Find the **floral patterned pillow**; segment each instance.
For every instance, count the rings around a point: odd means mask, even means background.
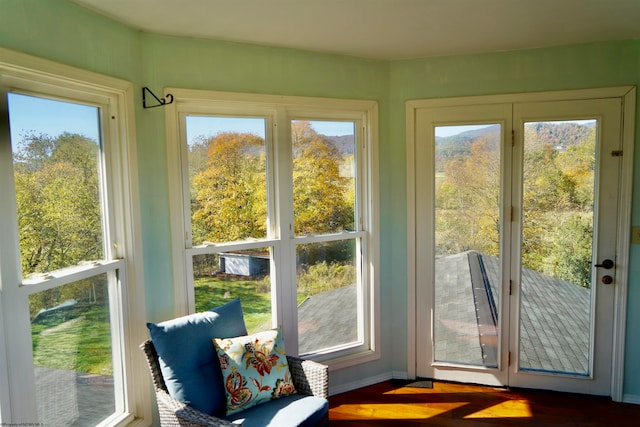
[[[226,414],[229,415],[266,401],[290,395],[296,392],[291,377],[280,330],[276,329],[257,333],[252,335],[225,339],[214,338],[213,340],[222,370],[222,374],[226,396]]]

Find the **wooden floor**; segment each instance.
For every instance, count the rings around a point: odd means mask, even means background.
[[[640,426],[640,405],[614,403],[609,398],[526,390],[510,390],[448,383],[434,382],[432,388],[418,388],[404,386],[395,382],[382,383],[330,397],[330,427],[397,426],[471,426],[475,427],[498,426],[568,426],[582,427],[597,426],[617,427],[622,426]]]

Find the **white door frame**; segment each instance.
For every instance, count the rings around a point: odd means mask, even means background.
[[[622,141],[623,155],[620,179],[617,239],[617,261],[620,268],[616,273],[616,282],[613,347],[612,351],[611,396],[614,401],[622,401],[623,395],[625,338],[626,334],[626,315],[629,260],[633,167],[636,90],[634,86],[532,93],[417,100],[406,101],[406,148],[407,170],[407,356],[407,378],[415,378],[417,373],[418,334],[417,294],[420,281],[417,277],[417,257],[416,174],[416,113],[418,109],[468,105],[589,99],[620,98],[623,104]]]

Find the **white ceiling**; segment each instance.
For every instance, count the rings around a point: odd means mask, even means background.
[[[141,31],[170,35],[205,38],[340,54],[368,58],[394,60],[460,54],[500,51],[613,40],[640,38],[640,0],[71,0],[76,3]]]

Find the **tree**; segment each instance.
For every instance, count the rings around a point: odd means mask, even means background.
[[[575,185],[574,199],[575,207],[585,212],[593,210],[594,194],[596,132],[596,128],[590,128],[588,133],[584,136],[584,140],[578,144],[574,144],[558,154],[557,159],[558,164],[563,173],[572,179]]]
[[[22,275],[26,276],[32,273],[43,273],[77,264],[83,261],[102,259],[104,255],[98,159],[99,148],[96,142],[77,134],[64,133],[56,138],[45,135],[28,134],[23,138],[14,154],[14,169]],[[57,305],[65,299],[75,299],[79,301],[102,301],[108,296],[95,291],[95,283],[89,279],[31,295],[29,300],[31,316],[35,315],[40,309]]]
[[[202,170],[195,175],[192,182],[194,198],[192,202],[192,225],[194,242],[210,241],[215,242],[234,241],[250,238],[262,238],[266,236],[267,201],[266,196],[266,163],[265,142],[261,137],[247,133],[224,132],[208,141],[206,169]]]
[[[592,243],[592,233],[593,229],[592,220],[592,215],[586,214],[573,213],[558,227],[553,240],[550,257],[552,259],[554,276],[569,282],[588,288],[590,287],[591,273]]]
[[[469,154],[461,158],[449,160],[443,167],[445,177],[438,186],[436,193],[436,204],[437,208],[436,221],[437,234],[436,249],[439,254],[452,254],[474,249],[490,255],[498,255],[499,251],[500,161],[497,140],[489,136],[482,136],[471,145]]]
[[[29,135],[14,157],[14,165],[22,268],[24,276],[36,272],[45,272],[77,264],[82,261],[103,258],[102,221],[98,167],[98,147],[95,142],[79,135],[65,133],[54,139],[44,135]]]
[[[354,229],[354,179],[342,176],[340,168],[345,160],[341,153],[331,141],[315,132],[311,127],[310,123],[305,121],[292,122],[293,174],[294,225],[295,234],[302,235],[310,233],[315,234],[337,232]]]
[[[563,123],[536,123],[525,125],[525,142],[523,180],[522,265],[527,268],[584,286],[589,286],[593,220],[595,153],[595,127]],[[453,254],[473,249],[491,255],[499,255],[499,210],[500,202],[499,185],[500,167],[497,140],[489,135],[477,135],[473,139],[448,137],[448,151],[438,154],[436,170],[436,250],[439,255]],[[462,147],[453,147],[452,143],[459,143]]]

